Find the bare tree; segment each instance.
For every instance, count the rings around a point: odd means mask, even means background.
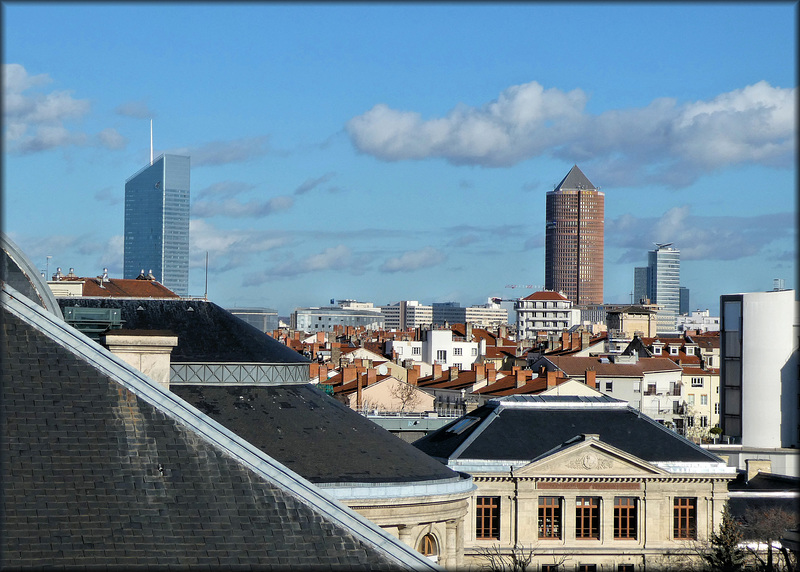
[[[744,517],[743,535],[745,539],[757,542],[757,546],[748,546],[748,550],[756,559],[760,568],[766,572],[776,572],[780,570],[793,571],[796,566],[790,553],[780,542],[786,531],[797,526],[797,515],[783,508],[773,507],[746,509]],[[778,553],[782,556],[783,564],[780,563],[781,557],[775,558],[774,548],[778,549]],[[762,547],[767,551],[765,556]]]
[[[407,409],[413,409],[421,400],[417,387],[409,383],[398,380],[392,387],[390,390],[390,395],[399,401],[401,406],[399,411],[403,412]]]
[[[536,550],[535,545],[528,548],[518,546],[508,549],[501,549],[499,545],[493,545],[489,547],[478,548],[476,558],[481,561],[481,568],[490,572],[526,572],[531,565],[536,554]],[[565,555],[552,555],[554,565],[559,568],[569,557]]]

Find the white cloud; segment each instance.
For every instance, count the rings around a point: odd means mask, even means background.
[[[29,154],[62,147],[92,144],[112,149],[123,149],[128,142],[114,129],[108,128],[91,137],[82,132],[69,129],[66,124],[70,121],[81,119],[89,113],[91,107],[89,101],[84,99],[75,99],[70,91],[60,91],[42,92],[36,90],[52,81],[47,74],[29,75],[26,69],[21,64],[3,64],[3,104],[4,136],[7,150],[12,153]]]
[[[204,220],[190,219],[190,250],[191,254],[190,267],[204,267],[206,252],[209,257],[209,272],[220,272],[251,265],[253,256],[283,247],[291,243],[291,238],[282,233],[265,231],[241,229],[225,229],[217,227]]]
[[[338,272],[345,272],[352,275],[361,275],[372,260],[368,254],[356,254],[347,246],[340,244],[298,260],[290,259],[267,270],[246,275],[243,280],[242,286],[256,286],[275,279],[296,277],[305,274],[334,270]]]
[[[259,218],[290,209],[295,202],[292,196],[277,196],[265,201],[255,199],[245,202],[230,198],[219,201],[209,200],[196,201],[191,207],[192,216],[198,218],[208,218],[222,216],[236,218]]]
[[[321,176],[316,178],[310,178],[305,181],[295,189],[294,194],[299,195],[304,194],[312,190],[320,185],[325,183],[332,179],[335,175],[335,172],[328,172]]]
[[[139,119],[147,119],[155,117],[156,114],[151,110],[145,101],[139,100],[141,101],[133,101],[120,104],[115,110],[116,113],[123,116]]]
[[[128,140],[115,129],[111,128],[107,128],[98,133],[97,137],[101,146],[114,150],[119,149],[124,149],[127,145]]]
[[[270,153],[269,138],[265,136],[242,138],[226,141],[213,141],[198,147],[174,149],[170,151],[177,154],[190,155],[192,159],[192,165],[197,167],[210,165],[214,166],[233,163],[243,163]]]
[[[392,257],[385,261],[380,270],[387,273],[404,272],[412,271],[435,266],[445,261],[447,257],[440,251],[432,247],[426,247],[422,249],[414,251],[408,251],[397,257]]]
[[[672,242],[681,252],[681,260],[735,260],[756,255],[764,255],[768,246],[791,237],[794,230],[794,215],[790,213],[779,213],[749,217],[743,216],[696,216],[691,214],[690,206],[672,207],[659,218],[640,218],[627,214],[606,221],[605,234],[606,246],[625,249],[617,262],[645,262],[647,250],[652,249],[654,243]]]
[[[569,160],[602,164],[606,184],[659,182],[675,186],[687,185],[705,172],[738,163],[752,163],[787,167],[793,164],[795,144],[795,89],[773,87],[764,81],[718,96],[710,100],[679,105],[674,99],[658,98],[644,108],[607,111],[594,116],[585,112],[587,94],[577,89],[569,92],[544,88],[536,82],[511,87],[502,92],[496,100],[480,107],[457,106],[445,116],[426,120],[417,112],[394,110],[381,103],[346,123],[346,130],[358,151],[389,161],[431,158],[442,158],[452,163],[499,167],[512,165],[534,157],[548,155]]]

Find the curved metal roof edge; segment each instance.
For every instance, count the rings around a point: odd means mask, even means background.
[[[366,518],[347,508],[311,483],[267,455],[254,446],[148,378],[64,322],[53,318],[37,305],[8,285],[3,283],[1,299],[4,307],[22,320],[41,331],[57,344],[84,360],[160,411],[189,428],[204,439],[287,493],[300,499],[327,518],[352,532],[404,566],[414,563],[419,565],[418,569],[441,570],[438,566],[404,543],[388,534]]]
[[[41,278],[38,270],[34,267],[32,262],[18,246],[15,242],[8,237],[4,232],[0,232],[0,241],[2,244],[2,248],[17,265],[19,269],[28,280],[32,288],[39,295],[39,301],[44,308],[52,314],[63,320],[63,315],[59,305],[50,288]]]

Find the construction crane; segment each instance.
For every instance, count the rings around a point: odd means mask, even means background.
[[[512,284],[507,284],[504,288],[514,289],[521,288],[538,291],[543,290],[543,286],[539,285],[525,284],[526,285]],[[518,298],[507,299],[499,297],[493,297],[492,300],[493,302],[498,304],[502,302],[516,302]]]

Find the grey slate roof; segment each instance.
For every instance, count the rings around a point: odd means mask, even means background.
[[[59,298],[61,309],[72,306],[99,308],[120,308],[124,329],[159,330],[170,330],[178,336],[178,345],[173,350],[170,358],[172,363],[189,362],[213,362],[228,363],[232,362],[289,363],[309,363],[308,359],[213,303],[201,300],[169,299]]]
[[[0,357],[2,361],[2,441],[2,543],[0,568],[103,567],[126,569],[135,567],[278,570],[304,568],[381,570],[431,567],[431,563],[368,521],[327,497],[310,484],[116,358],[18,293],[3,286]]]
[[[315,483],[348,482],[393,483],[458,478],[458,474],[311,385],[275,386],[171,386],[172,391],[226,427],[302,476]]]
[[[459,419],[472,418],[478,420],[461,432],[449,431],[460,421],[458,420],[412,443],[420,450],[436,458],[446,460],[465,459],[530,461],[581,434],[598,434],[600,440],[649,462],[696,462],[719,463],[720,459],[666,428],[621,401],[605,396],[538,396],[517,395],[494,400]]]
[[[593,185],[579,168],[575,164],[568,173],[556,187],[554,190],[596,190],[597,188]]]

